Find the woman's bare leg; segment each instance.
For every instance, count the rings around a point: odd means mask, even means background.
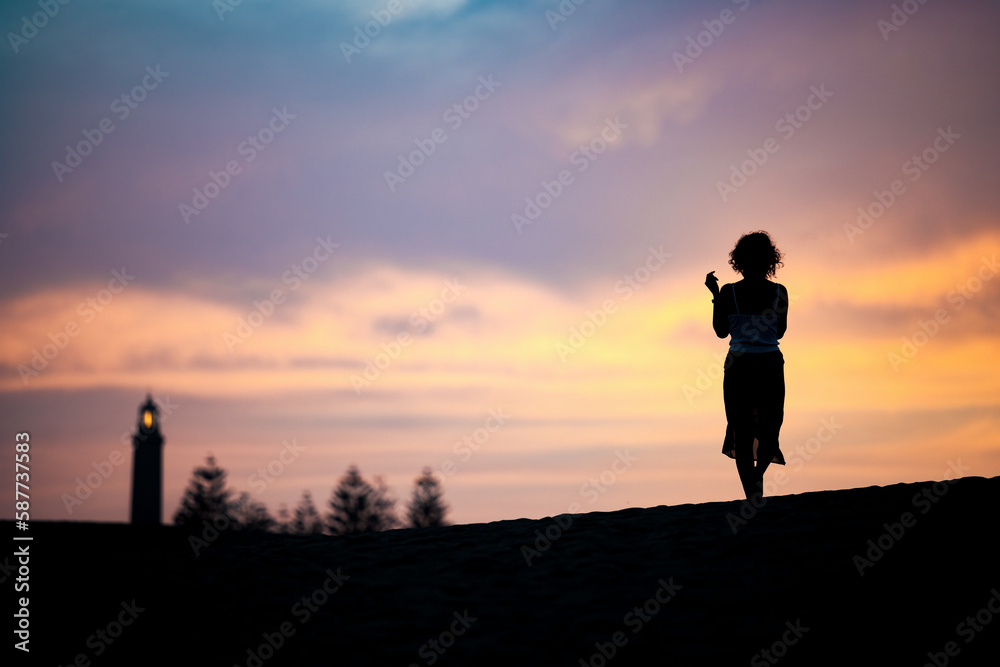
[[[739,428],[736,435],[736,463],[741,482],[747,499],[751,498],[753,494],[759,492],[758,483],[759,478],[755,470],[753,450],[753,438],[752,431],[743,427],[742,431],[750,435],[741,437]]]

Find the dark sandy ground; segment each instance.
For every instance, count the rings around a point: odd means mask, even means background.
[[[30,529],[31,664],[62,665],[463,665],[934,665],[996,665],[1000,649],[1000,583],[997,508],[1000,479],[972,478],[774,497],[752,515],[740,502],[709,503],[380,533],[343,538],[225,534],[194,551],[186,536],[170,527],[141,530],[126,525],[33,522]],[[3,572],[7,597],[12,598],[17,565]],[[742,525],[732,521],[743,509],[747,518]]]

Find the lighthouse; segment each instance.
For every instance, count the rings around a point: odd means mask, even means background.
[[[147,394],[147,400],[139,409],[139,419],[136,432],[133,436],[133,466],[130,517],[131,524],[160,525],[162,515],[162,454],[163,438],[159,429],[158,409],[151,396]]]

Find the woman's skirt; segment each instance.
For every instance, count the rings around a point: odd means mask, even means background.
[[[727,424],[722,453],[736,459],[736,436],[745,429],[753,433],[753,457],[756,462],[758,449],[761,440],[773,442],[776,449],[771,462],[785,465],[784,455],[777,446],[778,436],[783,419],[783,408],[785,391],[783,370],[784,360],[780,351],[760,353],[741,353],[730,351],[725,361],[724,396]]]

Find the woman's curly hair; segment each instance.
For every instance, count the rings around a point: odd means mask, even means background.
[[[783,255],[774,244],[766,231],[756,231],[744,235],[740,238],[731,252],[729,262],[734,271],[742,273],[746,277],[754,277],[761,276],[765,278],[774,276],[778,267],[783,266],[782,259]]]

